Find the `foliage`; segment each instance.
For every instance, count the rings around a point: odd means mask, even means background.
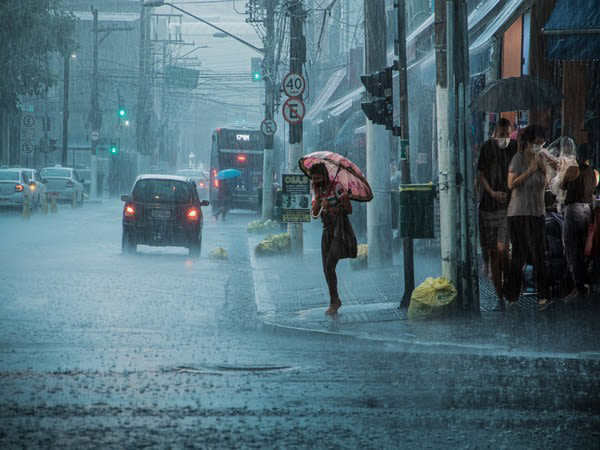
[[[60,9],[60,0],[1,0],[0,5],[0,74],[0,107],[14,107],[20,95],[43,95],[56,81],[56,75],[51,73],[49,63],[50,55],[56,52],[64,56],[77,49],[75,38],[77,20],[73,13]]]
[[[280,233],[282,234],[269,235],[255,247],[255,256],[272,256],[289,252],[291,246],[291,242],[290,237],[288,233]]]
[[[214,249],[213,249],[209,255],[209,258],[213,259],[226,260],[228,259],[228,254],[226,250],[222,247],[218,247]]]
[[[274,232],[280,230],[280,223],[277,221],[268,219],[264,221],[260,220],[256,220],[251,222],[247,225],[247,232],[251,233]]]

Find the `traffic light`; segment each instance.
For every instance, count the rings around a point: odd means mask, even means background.
[[[111,143],[109,147],[109,154],[113,156],[114,156],[118,155],[119,151],[118,145],[115,143]]]
[[[119,108],[118,112],[119,118],[124,119],[126,118],[127,114],[126,108],[123,106],[119,106]]]
[[[258,57],[252,57],[251,60],[251,77],[253,82],[261,81],[263,77],[262,60],[262,58]]]
[[[386,129],[393,130],[393,99],[392,76],[392,67],[387,67],[384,70],[365,75],[361,75],[361,81],[365,87],[366,91],[370,94],[371,98],[367,101],[361,102],[361,107],[368,119],[377,124],[385,125]]]

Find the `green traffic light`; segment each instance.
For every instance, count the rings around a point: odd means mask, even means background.
[[[119,115],[122,119],[123,118],[126,116],[126,110],[124,108],[120,108],[119,111]]]
[[[260,81],[262,77],[260,72],[254,72],[252,75],[253,81]]]
[[[114,155],[118,153],[118,149],[117,146],[113,145],[112,145],[109,150],[111,154],[113,154]]]

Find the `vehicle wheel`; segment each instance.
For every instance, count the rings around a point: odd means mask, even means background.
[[[123,230],[122,235],[122,239],[121,250],[123,254],[132,254],[136,252],[137,248],[137,244],[135,239],[130,233]]]
[[[192,243],[189,248],[189,256],[194,257],[199,257],[201,253],[201,251],[202,239],[201,234],[196,241],[192,242]]]

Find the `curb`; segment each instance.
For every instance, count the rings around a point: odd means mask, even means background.
[[[392,346],[403,346],[403,351],[435,354],[444,353],[461,354],[477,356],[499,357],[529,359],[585,360],[600,360],[600,352],[592,352],[588,351],[576,353],[533,351],[514,349],[508,346],[488,344],[470,344],[446,342],[428,342],[378,336],[359,333],[333,331],[288,325],[276,322],[276,313],[267,315],[275,319],[266,318],[267,314],[263,313],[259,307],[261,295],[268,295],[267,289],[260,286],[263,276],[259,281],[258,272],[259,272],[253,250],[248,239],[248,246],[250,266],[252,277],[252,292],[257,312],[257,316],[262,328],[277,333],[298,336],[316,336],[347,341],[354,341],[358,343],[377,343]]]

